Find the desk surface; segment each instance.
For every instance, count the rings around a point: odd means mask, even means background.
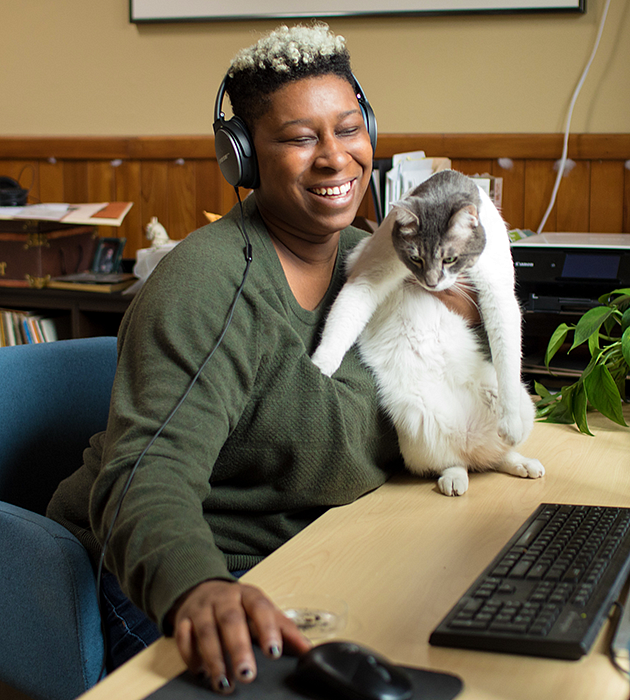
[[[243,580],[260,586],[273,598],[296,592],[328,593],[348,602],[348,625],[340,636],[365,644],[400,663],[458,674],[466,684],[460,700],[537,700],[544,698],[579,700],[627,700],[629,683],[613,668],[605,651],[613,629],[607,622],[588,656],[579,661],[564,661],[434,647],[427,643],[431,631],[539,503],[556,502],[630,506],[630,429],[622,428],[595,414],[590,421],[595,437],[580,435],[573,427],[538,423],[521,452],[540,459],[548,472],[541,480],[527,480],[496,473],[471,475],[469,491],[463,497],[449,498],[440,494],[434,481],[402,475],[353,504],[331,510],[248,573]],[[172,639],[161,639],[83,696],[83,700],[136,700],[145,696],[185,669]],[[626,420],[630,423],[630,410],[625,409]]]

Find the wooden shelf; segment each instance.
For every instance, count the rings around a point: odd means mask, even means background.
[[[125,295],[119,292],[109,294],[94,292],[86,292],[46,289],[0,287],[0,307],[22,310],[28,310],[59,318],[59,338],[68,338],[92,337],[106,335],[117,335],[120,323],[126,310],[133,299],[133,295]]]

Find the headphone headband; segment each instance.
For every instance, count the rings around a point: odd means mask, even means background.
[[[227,182],[234,187],[255,188],[260,185],[257,159],[252,138],[246,125],[240,117],[234,115],[230,120],[225,120],[225,115],[222,110],[222,105],[227,83],[228,75],[226,74],[219,88],[215,102],[213,128],[215,136],[215,151],[220,169]],[[356,77],[352,74],[356,95],[370,140],[373,152],[375,151],[377,139],[377,125],[374,113]]]

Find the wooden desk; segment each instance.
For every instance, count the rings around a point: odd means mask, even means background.
[[[605,650],[612,631],[606,623],[590,654],[579,661],[564,661],[433,647],[427,643],[431,631],[536,506],[543,501],[607,505],[630,506],[630,429],[617,426],[598,415],[590,420],[596,438],[580,435],[573,427],[538,423],[522,452],[542,460],[548,473],[541,480],[525,480],[496,473],[471,475],[469,492],[461,498],[448,498],[440,494],[434,482],[403,475],[349,506],[332,509],[246,575],[243,580],[260,586],[273,597],[298,592],[327,592],[348,602],[349,623],[341,636],[367,645],[400,663],[455,673],[464,680],[465,688],[460,700],[603,700],[627,700],[630,685],[612,666]],[[172,640],[161,639],[82,697],[86,700],[134,700],[142,698],[185,669]],[[630,423],[630,410],[626,407],[626,420]]]

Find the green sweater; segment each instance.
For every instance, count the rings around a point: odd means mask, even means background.
[[[310,312],[299,306],[291,292],[271,240],[251,198],[245,201],[246,223],[253,249],[253,263],[225,338],[170,423],[143,458],[123,502],[106,555],[106,567],[116,574],[129,598],[159,624],[178,597],[198,583],[211,578],[232,578],[229,572],[253,566],[332,506],[348,503],[381,485],[400,464],[395,430],[378,408],[374,381],[352,350],[333,378],[327,378],[310,362],[326,312],[344,280],[342,258],[364,233],[352,228],[343,231],[333,282],[319,308]],[[96,561],[131,467],[175,405],[218,338],[245,268],[244,246],[237,207],[224,218],[191,234],[164,258],[133,301],[123,321],[119,336],[119,356],[107,431],[94,436],[84,457],[84,465],[58,487],[47,513],[76,534]]]

